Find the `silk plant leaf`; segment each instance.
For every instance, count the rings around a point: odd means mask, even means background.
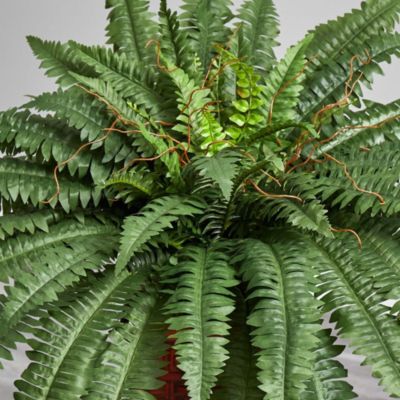
[[[255,348],[259,349],[256,355],[260,388],[266,394],[264,398],[271,400],[285,400],[289,398],[300,398],[300,394],[305,388],[305,381],[313,376],[314,356],[313,352],[318,342],[316,335],[319,329],[318,321],[320,317],[318,301],[313,296],[311,291],[314,273],[312,265],[304,254],[304,249],[300,243],[289,242],[284,244],[278,244],[268,245],[258,240],[247,240],[239,251],[238,261],[241,266],[241,273],[244,280],[247,284],[247,301],[255,302],[248,319],[248,323],[252,329],[252,343]]]
[[[206,0],[184,0],[181,7],[183,11],[180,15],[180,23],[187,33],[189,38],[191,47],[199,58],[203,70],[206,71],[209,66],[213,53],[215,53],[213,46],[217,44],[222,44],[226,42],[230,32],[228,27],[224,25],[231,20],[233,16],[230,10],[231,0],[220,0],[216,1]]]
[[[217,377],[222,371],[228,357],[226,347],[228,338],[229,327],[228,323],[229,315],[234,309],[234,301],[230,288],[237,284],[234,274],[234,269],[229,265],[226,253],[216,246],[212,248],[196,247],[192,246],[186,248],[178,259],[178,265],[172,265],[165,273],[165,279],[176,283],[176,289],[172,292],[165,311],[169,317],[168,321],[170,329],[176,332],[173,336],[176,340],[174,345],[177,355],[178,367],[184,372],[183,376],[190,398],[194,400],[205,400],[210,399],[212,390],[217,381]]]
[[[277,44],[276,39],[279,33],[279,29],[276,10],[272,0],[247,0],[241,6],[238,12],[239,23],[238,30],[238,56],[244,60],[248,64],[253,65],[256,70],[264,73],[268,71],[271,66],[275,63],[275,55],[273,49]]]
[[[306,51],[313,37],[308,35],[305,39],[289,49],[284,57],[272,70],[266,77],[265,102],[265,106],[268,111],[268,117],[269,123],[278,123],[290,120],[295,120],[297,116],[296,110],[303,87],[302,83],[304,79],[304,70],[306,63]]]
[[[117,273],[121,272],[132,257],[138,252],[145,250],[152,240],[165,230],[172,227],[172,223],[176,221],[183,216],[188,216],[200,214],[205,206],[202,203],[193,199],[176,196],[169,196],[156,199],[149,203],[142,209],[138,215],[130,216],[125,219],[121,239],[120,253],[117,260],[116,269]]]
[[[238,167],[237,163],[240,159],[240,155],[227,151],[222,151],[210,157],[202,157],[194,161],[194,167],[200,171],[200,175],[211,179],[218,184],[225,199],[229,201],[234,184],[234,179],[238,171]]]
[[[108,17],[109,21],[107,28],[107,35],[109,39],[108,43],[114,45],[117,50],[125,53],[138,62],[145,62],[155,63],[155,54],[152,48],[147,47],[148,40],[157,39],[157,26],[152,18],[152,14],[149,10],[149,0],[106,0],[106,8],[111,9]]]

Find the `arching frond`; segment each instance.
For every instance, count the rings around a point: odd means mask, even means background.
[[[3,240],[7,237],[13,236],[17,232],[28,233],[28,232],[32,234],[38,231],[49,232],[49,226],[60,220],[63,214],[55,210],[43,209],[45,210],[34,211],[22,213],[15,213],[4,215],[0,217],[0,239]]]
[[[35,257],[40,257],[47,249],[61,245],[71,246],[87,239],[93,238],[98,240],[102,236],[108,237],[117,235],[118,231],[113,222],[109,220],[101,222],[93,218],[85,218],[82,222],[72,219],[65,219],[51,227],[48,232],[38,232],[33,235],[29,234],[21,234],[0,244],[0,273],[1,281],[7,281],[6,276],[15,279],[21,271],[31,271],[31,263],[40,260]]]
[[[399,358],[400,354],[400,342],[399,337],[400,327],[395,318],[388,313],[388,308],[381,304],[381,297],[374,293],[374,283],[370,276],[373,272],[372,267],[378,275],[381,264],[368,264],[369,274],[363,273],[365,266],[358,265],[353,261],[356,242],[352,247],[348,241],[343,246],[343,240],[336,239],[328,241],[318,241],[316,245],[315,264],[319,272],[319,279],[321,283],[318,287],[318,293],[324,302],[326,311],[333,311],[331,321],[335,322],[340,336],[349,340],[356,353],[366,357],[366,362],[372,367],[373,375],[378,378],[381,384],[390,395],[400,396],[399,378],[400,370]]]
[[[33,397],[38,400],[61,397],[79,397],[86,394],[86,386],[91,380],[91,376],[86,373],[93,370],[95,360],[104,349],[106,332],[98,327],[106,326],[110,328],[119,324],[119,320],[125,315],[125,303],[139,291],[144,282],[144,277],[138,273],[134,275],[122,274],[116,275],[110,270],[100,275],[96,274],[91,276],[74,289],[59,302],[56,307],[51,307],[47,310],[48,315],[41,318],[34,330],[35,338],[28,341],[33,350],[28,354],[32,362],[23,375],[22,379],[14,383],[21,393],[17,397]],[[85,346],[89,341],[92,346]]]
[[[164,383],[158,379],[166,372],[162,369],[165,363],[160,359],[166,352],[167,348],[164,327],[164,317],[160,311],[163,304],[159,299],[159,294],[156,287],[150,286],[135,294],[129,304],[129,308],[125,313],[122,320],[107,337],[107,344],[105,349],[99,357],[87,395],[84,399],[107,400],[124,398],[129,399],[155,399],[147,392],[162,387]]]
[[[181,7],[184,11],[180,16],[181,25],[186,31],[190,40],[191,47],[199,58],[204,71],[206,71],[209,66],[213,53],[215,53],[213,46],[218,44],[226,43],[229,33],[229,28],[224,25],[231,20],[233,16],[230,10],[231,0],[221,0],[214,2],[207,0],[184,0]]]
[[[306,389],[301,395],[300,400],[347,400],[356,398],[357,396],[353,391],[351,385],[344,380],[348,375],[347,371],[339,361],[335,358],[339,356],[345,347],[334,344],[335,338],[330,336],[330,329],[319,331],[318,336],[320,340],[320,345],[316,353],[316,359],[313,377],[310,379]]]
[[[242,247],[239,256],[243,278],[247,283],[247,298],[253,305],[249,316],[248,323],[252,328],[252,345],[259,350],[256,355],[257,365],[260,371],[258,377],[262,391],[268,395],[263,398],[284,400],[290,398],[300,398],[300,394],[305,388],[305,381],[312,376],[314,357],[313,352],[318,342],[316,335],[318,331],[318,303],[311,293],[311,283],[313,279],[312,265],[304,255],[304,251],[302,247],[292,243],[284,245],[268,245],[259,241],[249,240]]]
[[[298,103],[300,94],[303,89],[302,81],[304,80],[304,71],[306,63],[305,55],[308,47],[313,37],[309,36],[295,46],[290,48],[283,59],[273,68],[266,78],[266,87],[265,91],[266,103],[266,109],[268,113],[268,123],[277,123],[290,120],[295,120],[297,116],[296,110]]]
[[[176,283],[176,289],[171,293],[171,297],[166,307],[166,313],[170,316],[168,321],[170,329],[177,332],[172,336],[176,339],[175,347],[177,354],[178,366],[184,373],[183,377],[191,399],[196,400],[206,400],[210,398],[212,390],[223,367],[228,357],[225,347],[228,342],[227,336],[229,331],[228,316],[234,309],[234,302],[230,288],[236,285],[233,268],[229,265],[227,255],[219,248],[188,247],[178,260],[178,268],[173,264],[165,274],[165,280]]]
[[[15,112],[15,110],[11,110],[0,115],[0,143],[4,144],[8,148],[13,145],[13,152],[16,153],[22,151],[29,155],[35,155],[40,154],[45,161],[56,161],[60,166],[61,171],[65,169],[72,175],[77,173],[81,177],[90,172],[94,180],[104,179],[109,175],[110,167],[103,164],[100,156],[94,152],[78,152],[82,144],[79,138],[79,132],[70,128],[65,124],[50,116],[43,117],[38,115],[32,114],[26,110],[22,112]]]
[[[247,0],[241,6],[238,13],[240,24],[238,27],[238,56],[244,59],[245,62],[254,66],[256,70],[265,73],[275,63],[275,57],[273,49],[277,44],[276,40],[279,30],[276,10],[272,0]]]
[[[90,66],[86,65],[80,61],[75,60],[74,55],[70,48],[67,44],[62,44],[59,42],[49,41],[45,41],[39,38],[32,36],[28,36],[27,40],[32,50],[36,56],[41,62],[41,68],[46,69],[46,74],[50,77],[57,78],[57,83],[62,87],[70,86],[76,83],[76,81],[69,73],[73,72],[89,76],[94,76],[95,72]]]
[[[107,111],[107,107],[95,98],[91,98],[81,89],[73,88],[67,91],[60,90],[53,93],[45,93],[36,97],[25,106],[34,108],[40,111],[47,111],[54,112],[56,117],[67,121],[68,125],[79,130],[81,141],[86,142],[93,142],[89,149],[94,149],[102,147],[104,152],[103,162],[108,162],[112,160],[119,162],[128,158],[134,158],[135,153],[131,147],[128,139],[118,133],[109,133],[108,129],[112,127],[113,120]]]
[[[242,295],[238,294],[236,306],[236,310],[231,315],[231,329],[227,348],[229,355],[224,371],[218,378],[217,384],[213,394],[210,400],[223,400],[233,398],[239,400],[263,400],[264,394],[258,387],[259,383],[257,379],[257,369],[255,363],[255,356],[256,350],[251,346],[250,339],[250,332],[249,328],[246,324],[248,309]]]
[[[142,106],[149,110],[152,115],[159,119],[166,119],[170,118],[169,108],[173,108],[175,104],[168,104],[163,95],[157,88],[157,80],[156,75],[152,69],[146,68],[139,62],[133,63],[125,53],[115,53],[110,49],[100,46],[90,47],[81,45],[74,42],[69,42],[69,44],[76,53],[76,58],[90,66],[98,73],[100,78],[112,86],[118,92],[121,97],[126,98],[139,106]]]
[[[182,216],[188,216],[200,214],[205,205],[195,199],[173,196],[160,198],[150,203],[148,203],[146,207],[141,210],[139,215],[127,217],[124,222],[121,240],[120,254],[117,261],[116,268],[117,272],[121,271],[127,264],[130,258],[135,254],[146,249],[150,240],[157,236],[166,229],[172,227],[172,223],[176,221]]]
[[[74,181],[64,178],[59,178],[60,192],[56,197],[56,184],[54,179],[50,170],[36,163],[15,158],[4,158],[0,160],[0,194],[4,199],[14,201],[20,198],[24,205],[28,203],[34,206],[38,206],[44,201],[51,199],[50,204],[54,208],[59,202],[66,212],[76,208],[80,205],[86,207],[92,199],[94,205],[99,203],[101,193],[98,188],[86,185],[78,181]]]
[[[334,63],[325,64],[313,74],[313,78],[311,82],[305,81],[304,85],[308,88],[303,93],[300,99],[300,107],[303,118],[309,118],[321,111],[330,104],[337,104],[337,108],[342,107],[346,107],[352,100],[357,101],[355,96],[361,94],[360,82],[370,85],[373,81],[374,74],[381,71],[379,63],[390,61],[393,56],[398,56],[400,51],[400,34],[386,34],[382,33],[371,38],[365,43],[359,46],[352,44],[352,53],[349,57],[346,53],[338,55]]]
[[[327,139],[335,135],[331,140],[329,140],[316,149],[315,155],[319,155],[332,150],[343,146],[348,147],[366,147],[373,146],[387,140],[397,142],[400,137],[400,126],[398,122],[400,119],[400,101],[395,101],[386,105],[371,102],[367,102],[367,109],[356,112],[348,112],[345,121],[346,125],[341,128],[335,127],[324,128],[320,135]]]
[[[152,15],[149,11],[149,0],[106,0],[106,7],[111,9],[108,19],[109,23],[107,27],[107,32],[109,39],[109,43],[114,45],[117,50],[127,53],[132,58],[145,62],[154,62],[154,53],[147,46],[148,41],[157,38],[157,26],[152,19]]]

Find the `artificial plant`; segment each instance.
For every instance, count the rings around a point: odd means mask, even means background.
[[[362,98],[362,88],[372,84],[374,74],[383,72],[379,64],[399,55],[400,35],[395,30],[400,10],[399,0],[366,0],[358,9],[314,29],[278,62],[273,54],[279,29],[273,0],[246,0],[235,13],[230,0],[184,0],[180,13],[172,12],[162,0],[157,23],[146,0],[109,0],[108,46],[85,46],[71,41],[63,44],[29,36],[29,44],[49,76],[56,79],[60,89],[31,98],[25,105],[0,113],[0,186],[2,214],[0,221],[0,276],[6,290],[1,297],[0,356],[10,361],[15,344],[27,341],[31,363],[16,383],[15,400],[164,399],[158,390],[165,384],[165,355],[175,360],[189,400],[222,399],[343,400],[357,397],[345,379],[347,371],[336,358],[344,349],[335,344],[331,331],[321,326],[322,317],[329,313],[340,337],[348,339],[354,352],[363,356],[387,394],[400,398],[400,304],[386,301],[399,299],[400,263],[399,230],[400,196],[400,101],[381,105]]]

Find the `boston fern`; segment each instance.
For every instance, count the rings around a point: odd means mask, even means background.
[[[317,27],[277,61],[273,53],[279,28],[273,0],[246,0],[235,13],[230,0],[184,0],[181,13],[172,12],[162,0],[157,23],[146,0],[107,0],[109,10],[108,46],[85,46],[71,41],[64,44],[28,37],[29,44],[49,77],[56,78],[60,89],[31,98],[26,105],[0,113],[0,189],[3,215],[0,219],[0,276],[5,288],[0,300],[0,356],[9,361],[18,342],[28,343],[30,364],[16,383],[15,399],[92,400],[173,398],[174,387],[190,399],[346,400],[357,397],[345,379],[347,372],[336,358],[343,350],[321,322],[326,314],[335,325],[339,336],[348,340],[356,354],[362,355],[386,393],[400,398],[400,338],[399,313],[400,251],[398,231],[400,227],[400,100],[384,106],[362,98],[362,87],[372,85],[374,73],[381,73],[380,64],[400,54],[400,35],[394,31],[400,12],[400,0],[366,0],[359,9]]]

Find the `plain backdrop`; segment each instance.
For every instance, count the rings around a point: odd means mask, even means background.
[[[34,95],[55,89],[53,81],[45,77],[42,71],[38,69],[39,63],[33,56],[25,40],[26,35],[34,35],[45,39],[65,41],[71,39],[87,44],[101,44],[105,42],[104,28],[106,24],[107,13],[104,7],[104,0],[0,0],[0,111],[26,102],[26,95]],[[277,51],[279,57],[283,55],[285,49],[304,36],[307,31],[318,24],[334,18],[360,5],[360,0],[274,0],[280,16],[281,25],[280,46]],[[370,368],[358,366],[363,358],[353,355],[348,351],[341,356],[341,360],[349,369],[349,380],[354,385],[362,400],[381,400],[390,398],[382,393],[375,380],[369,378]],[[365,92],[369,98],[384,103],[394,100],[399,96],[400,81],[399,74],[400,60],[395,60],[391,65],[384,65],[385,77],[376,77],[374,90]],[[0,371],[0,400],[12,400],[13,381],[28,363],[21,349],[16,353],[16,363],[6,363],[5,371]],[[159,4],[158,0],[152,0],[151,8],[156,12]],[[172,8],[177,8],[181,2],[170,0],[169,3]],[[239,5],[241,1],[235,0],[235,6]]]

